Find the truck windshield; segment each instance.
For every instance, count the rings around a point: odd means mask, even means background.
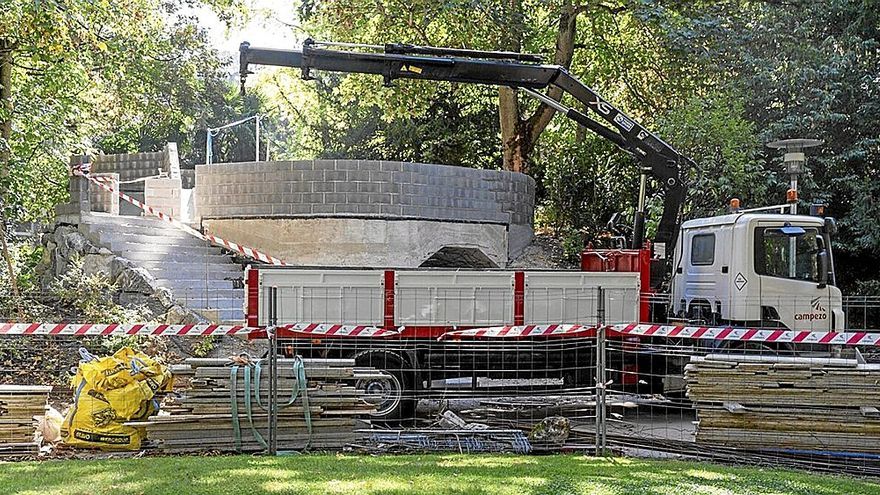
[[[773,228],[756,228],[755,268],[757,273],[761,275],[817,282],[819,278],[819,266],[818,261],[819,243],[817,242],[818,230],[814,228],[804,228],[804,234],[793,236],[784,234],[779,227]]]

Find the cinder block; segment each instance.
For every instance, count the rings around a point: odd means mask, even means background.
[[[359,160],[357,165],[357,169],[363,171],[380,171],[380,162],[372,160]]]
[[[353,171],[358,170],[358,166],[359,160],[335,160],[334,166],[336,170]]]
[[[378,203],[391,204],[391,194],[383,194],[370,194],[369,199],[371,203]]]
[[[283,204],[276,204],[272,205],[272,215],[289,215],[291,212],[291,205],[282,203]]]
[[[370,181],[375,182],[390,182],[392,179],[392,173],[384,171],[370,171]]]
[[[311,214],[311,206],[313,205],[307,204],[290,204],[290,213],[293,215],[304,215]]]
[[[357,191],[363,193],[376,193],[380,192],[380,185],[372,182],[357,182]]]
[[[290,192],[297,193],[307,193],[312,192],[312,182],[297,181],[299,182],[292,182],[288,183],[288,188]]]
[[[389,161],[380,161],[380,170],[384,171],[393,172],[397,172],[401,170],[403,165],[401,162]]]
[[[403,205],[401,215],[411,217],[416,217],[420,216],[421,212],[420,207],[416,206],[408,205]]]
[[[346,194],[346,203],[353,204],[362,204],[370,202],[369,194],[363,193],[351,192]]]
[[[352,170],[347,172],[347,181],[367,182],[371,181],[370,180],[370,171],[364,171]]]
[[[384,215],[397,216],[401,216],[403,208],[399,205],[393,205],[381,204],[380,207],[380,213]]]
[[[293,204],[299,204],[303,202],[303,193],[289,193],[284,195],[283,200],[284,203]]]
[[[329,192],[324,194],[323,202],[328,204],[337,203],[347,203],[347,193],[335,193]]]
[[[334,182],[334,188],[335,192],[356,192],[358,189],[358,183],[345,181],[338,182]]]
[[[358,207],[358,214],[373,214],[377,215],[380,214],[380,206],[375,204],[359,204]]]
[[[333,169],[331,170],[326,170],[324,173],[324,181],[343,181],[347,178],[345,170],[339,170]]]
[[[303,170],[302,173],[302,180],[307,181],[323,181],[323,171],[319,170]]]
[[[323,181],[318,182],[312,182],[312,192],[332,192],[335,190],[334,183]]]
[[[338,214],[354,214],[358,213],[358,206],[360,205],[354,204],[335,204],[335,212]]]
[[[379,184],[379,190],[378,192],[395,194],[399,194],[401,186],[397,184],[389,182],[384,182]]]
[[[392,173],[392,181],[399,184],[410,183],[412,182],[412,172],[406,171],[396,171]]]
[[[335,213],[335,205],[331,204],[311,204],[311,214],[330,214]]]

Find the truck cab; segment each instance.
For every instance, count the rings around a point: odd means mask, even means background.
[[[830,237],[835,233],[834,220],[813,216],[751,212],[736,212],[731,214],[687,221],[682,224],[672,263],[672,314],[676,319],[701,324],[725,324],[783,328],[792,330],[829,331],[843,329],[842,293],[834,284],[834,271]]]

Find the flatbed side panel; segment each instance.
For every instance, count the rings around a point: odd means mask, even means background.
[[[384,313],[384,271],[350,270],[276,270],[260,269],[259,325],[268,325],[267,313],[269,292],[270,287],[278,287],[278,324],[301,323],[326,323],[382,326]]]
[[[408,326],[485,326],[509,324],[514,321],[514,272],[487,271],[483,272],[447,271],[435,271],[396,271],[395,304],[395,320],[397,325]]]
[[[259,315],[263,314],[260,310],[260,273],[258,269],[253,266],[249,266],[246,270],[246,278],[247,282],[246,293],[247,297],[246,304],[246,322],[248,326],[255,327],[260,325]]]
[[[556,324],[560,323],[593,325],[597,324],[598,294],[597,288],[602,287],[605,291],[606,323],[639,321],[640,274],[635,272],[525,272],[525,324]]]

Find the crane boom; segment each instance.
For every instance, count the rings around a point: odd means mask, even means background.
[[[301,68],[303,79],[310,79],[312,70],[382,75],[387,86],[397,79],[411,79],[481,84],[521,88],[582,126],[611,141],[638,161],[643,173],[656,177],[665,190],[664,208],[655,238],[655,243],[664,243],[668,252],[672,251],[678,231],[680,209],[687,193],[681,172],[693,162],[579,81],[562,66],[540,64],[538,56],[509,52],[495,52],[415,46],[403,44],[385,44],[382,52],[358,50],[337,50],[321,48],[322,44],[308,39],[299,50],[256,48],[245,42],[240,45],[240,68],[242,88],[251,64]],[[585,114],[537,92],[552,87],[559,88],[604,120],[609,125],[604,125]],[[641,248],[644,236],[644,193],[642,188],[634,229],[633,248]]]

